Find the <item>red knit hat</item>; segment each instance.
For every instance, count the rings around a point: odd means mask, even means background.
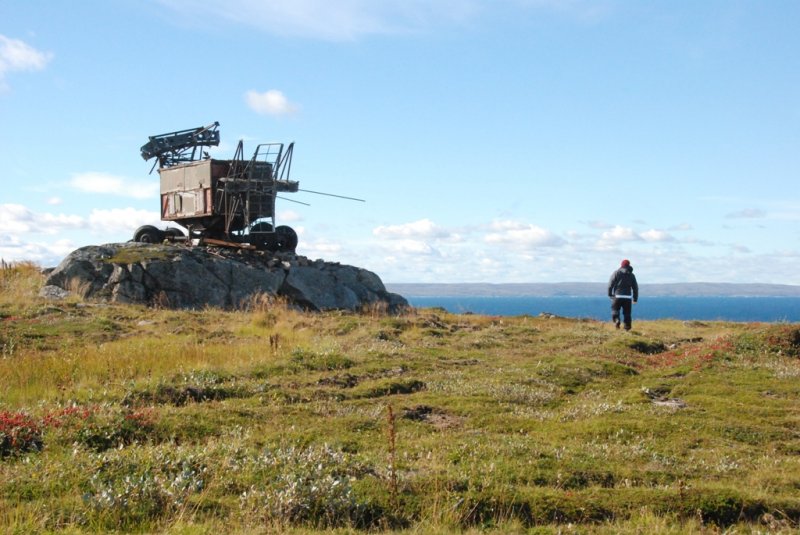
[[[627,259],[623,259],[621,263],[621,267],[626,267],[630,266],[630,261]]]

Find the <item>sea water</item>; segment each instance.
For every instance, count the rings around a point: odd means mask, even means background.
[[[713,321],[760,322],[800,322],[800,297],[643,297],[633,307],[633,320],[669,319]],[[551,313],[559,316],[605,320],[610,319],[610,299],[606,297],[535,297],[529,296],[507,297],[495,297],[411,296],[405,295],[411,306],[420,308],[439,307],[453,313],[469,313],[506,316],[525,315],[537,316],[542,313]]]

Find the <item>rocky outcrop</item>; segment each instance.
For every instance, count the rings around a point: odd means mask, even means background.
[[[293,253],[277,253],[237,249],[128,242],[130,243],[83,247],[71,253],[50,274],[40,295],[50,298],[63,298],[65,291],[78,293],[87,298],[112,302],[156,304],[176,308],[200,308],[207,306],[226,308],[243,308],[255,296],[264,294],[283,297],[297,306],[314,311],[335,310],[357,310],[372,306],[386,307],[392,313],[409,306],[401,295],[388,292],[377,275],[362,268],[319,260],[313,261]]]

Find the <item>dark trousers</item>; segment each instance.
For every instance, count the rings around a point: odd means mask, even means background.
[[[625,329],[628,330],[631,328],[632,320],[632,299],[628,298],[614,298],[611,305],[612,315],[612,321],[618,324],[620,320],[620,309],[622,310],[624,321]]]

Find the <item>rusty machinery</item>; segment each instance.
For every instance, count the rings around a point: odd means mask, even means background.
[[[297,192],[299,182],[289,180],[294,144],[273,143],[259,144],[249,159],[244,158],[243,142],[239,141],[233,160],[211,159],[202,147],[217,146],[220,140],[219,122],[211,125],[153,136],[140,149],[144,160],[155,158],[160,178],[161,220],[180,224],[188,229],[189,235],[174,227],[163,231],[151,225],[141,226],[134,234],[134,241],[154,243],[170,240],[192,240],[221,245],[241,246],[276,251],[294,251],[298,241],[296,232],[289,226],[275,226],[275,206],[278,193]]]

